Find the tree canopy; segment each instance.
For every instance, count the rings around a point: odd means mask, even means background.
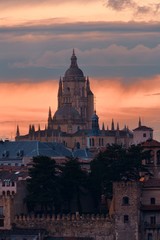
[[[63,166],[57,166],[55,161],[46,156],[33,157],[33,166],[29,170],[29,177],[27,184],[28,194],[26,200],[28,207],[30,211],[36,211],[38,210],[44,213],[51,212],[59,212],[64,210],[70,213],[71,207],[74,201],[76,211],[83,212],[81,201],[82,194],[91,193],[95,206],[95,210],[97,211],[100,204],[102,195],[108,198],[112,198],[112,183],[115,181],[129,181],[138,180],[140,177],[140,172],[145,170],[142,164],[143,157],[151,157],[139,146],[132,145],[127,149],[120,145],[113,144],[115,145],[108,145],[105,151],[101,152],[91,161],[90,168],[90,172],[87,173],[81,169],[81,165],[78,159],[69,158]]]
[[[128,148],[128,149],[123,147],[122,145],[118,145],[114,144],[115,145],[109,145],[104,152],[100,152],[91,163],[91,169],[90,178],[91,190],[96,203],[98,205],[100,201],[101,195],[104,194],[107,198],[111,198],[112,196],[112,183],[115,181],[120,181],[124,180],[129,181],[138,180],[140,177],[140,171],[144,170],[144,167],[142,165],[143,156],[143,152],[141,146],[137,146],[133,145]]]
[[[45,156],[39,156],[33,158],[33,165],[29,170],[29,175],[30,177],[27,182],[27,186],[28,194],[26,199],[28,206],[30,210],[34,210],[36,209],[44,213],[44,212],[53,211],[53,207],[56,208],[58,203],[60,200],[60,194],[58,176],[56,173],[56,165],[55,161]]]
[[[81,168],[81,166],[77,158],[70,158],[66,163],[63,169],[61,177],[62,188],[62,192],[63,200],[67,202],[68,207],[68,211],[72,210],[71,209],[71,203],[74,198],[76,199],[76,207],[78,212],[82,213],[82,207],[81,203],[80,196],[87,187],[87,174]]]

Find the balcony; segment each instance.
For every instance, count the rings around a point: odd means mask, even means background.
[[[143,224],[144,229],[160,229],[160,223],[158,224],[153,224],[146,222],[144,222],[144,226]]]
[[[160,205],[155,204],[143,205],[143,203],[140,207],[140,210],[143,211],[160,211]]]

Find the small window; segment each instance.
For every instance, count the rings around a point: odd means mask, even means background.
[[[143,137],[145,138],[146,137],[146,133],[143,133]]]
[[[12,182],[12,186],[15,186],[15,182]]]
[[[155,216],[151,216],[150,219],[150,224],[156,224],[156,217]]]
[[[129,221],[129,216],[128,215],[124,215],[124,223],[128,223]]]
[[[122,202],[123,205],[129,205],[129,198],[127,197],[123,197]]]
[[[0,219],[0,227],[4,227],[4,219]]]
[[[151,198],[150,200],[150,204],[155,204],[156,203],[155,198]]]
[[[79,149],[80,149],[80,143],[78,141],[76,144],[76,148]]]

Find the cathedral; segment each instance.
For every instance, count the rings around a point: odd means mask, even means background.
[[[104,123],[100,130],[99,123],[99,118],[95,111],[94,104],[94,95],[91,90],[89,77],[86,77],[83,72],[79,67],[77,63],[77,58],[73,49],[70,66],[66,71],[63,78],[60,77],[59,84],[57,100],[58,100],[58,105],[57,110],[52,117],[52,113],[51,108],[49,108],[48,119],[48,123],[44,130],[40,130],[40,124],[37,130],[36,130],[34,125],[30,125],[28,134],[24,135],[20,135],[19,126],[17,126],[16,141],[36,140],[46,142],[56,142],[63,143],[67,147],[74,149],[75,148],[84,148],[95,149],[104,147],[108,144],[114,144],[112,143],[122,144],[128,147],[131,143],[133,138],[133,133],[126,127],[120,131],[118,123],[115,129],[113,120],[112,119],[111,129],[105,129]]]
[[[63,131],[71,134],[75,133],[79,129],[91,129],[91,118],[93,114],[94,110],[94,96],[90,88],[89,78],[84,76],[82,70],[78,67],[77,62],[77,58],[73,50],[73,53],[71,59],[71,64],[69,68],[65,73],[63,79],[60,78],[59,84],[58,95],[58,108],[52,119],[51,109],[49,112],[48,125],[49,129],[55,129],[59,128]]]

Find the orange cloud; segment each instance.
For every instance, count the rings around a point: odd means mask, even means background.
[[[0,93],[2,101],[0,103],[1,114],[0,127],[0,137],[2,138],[6,137],[10,138],[10,137],[15,135],[16,125],[19,123],[22,135],[27,132],[29,123],[36,124],[36,128],[39,122],[43,128],[47,120],[48,108],[50,105],[55,111],[57,103],[57,82],[51,81],[43,83],[25,83],[21,84],[13,83],[0,83]]]
[[[142,79],[142,80],[131,85],[125,85],[121,83],[120,79],[91,79],[91,86],[96,98],[96,109],[100,119],[100,126],[103,122],[110,127],[111,119],[114,118],[115,122],[119,122],[122,129],[125,123],[132,129],[136,127],[139,116],[142,116],[143,123],[154,128],[155,129],[156,137],[160,139],[159,121],[160,109],[160,76],[149,80]],[[20,84],[16,83],[0,83],[0,96],[1,94],[0,110],[1,117],[0,124],[0,137],[2,138],[6,137],[10,138],[15,136],[16,129],[16,125],[19,124],[21,134],[27,134],[29,124],[35,124],[36,128],[40,122],[42,130],[47,122],[48,112],[49,105],[52,107],[52,115],[57,108],[57,98],[58,82],[53,80],[48,82],[36,83],[24,83]]]
[[[136,128],[139,116],[141,116],[143,123],[152,127],[155,128],[156,133],[156,137],[160,139],[160,131],[159,127],[160,119],[159,121],[160,109],[160,76],[153,79],[147,80],[143,79],[131,85],[125,85],[121,83],[120,79],[114,80],[113,79],[107,80],[94,80],[92,86],[94,92],[96,96],[96,106],[97,112],[100,118],[100,123],[104,122],[106,126],[109,125],[110,127],[111,119],[114,117],[115,121],[120,123],[121,129],[126,123],[131,129]]]

